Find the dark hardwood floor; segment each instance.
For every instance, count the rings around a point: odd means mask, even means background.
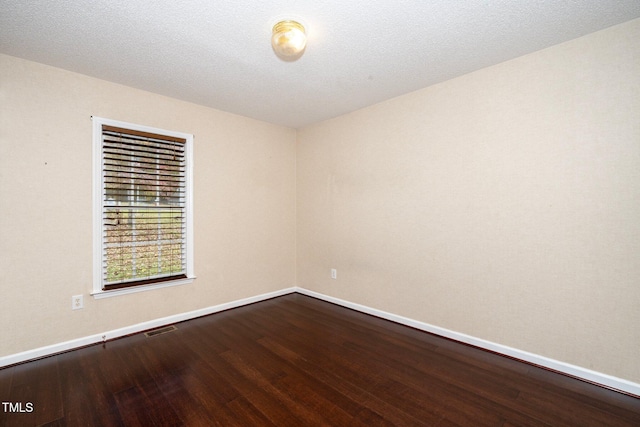
[[[0,370],[0,397],[3,402],[20,403],[23,412],[0,410],[0,426],[180,426],[243,425],[307,426],[316,425],[353,426],[393,425],[415,426],[640,426],[640,399],[573,379],[452,341],[298,294],[293,294],[177,324],[177,330],[151,337],[139,334]]]

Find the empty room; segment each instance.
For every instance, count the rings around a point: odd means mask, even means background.
[[[639,0],[527,1],[157,1],[1,1],[0,6],[0,385],[0,426],[27,426],[394,425],[403,426],[640,426],[640,4]]]

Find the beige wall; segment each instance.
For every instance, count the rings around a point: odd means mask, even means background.
[[[295,130],[264,123],[7,56],[0,56],[0,198],[2,205],[0,221],[0,316],[3,330],[0,339],[0,357],[11,354],[194,310],[294,286],[295,280]],[[92,128],[91,115],[194,134],[195,283],[188,285],[99,300],[88,295],[92,288]],[[84,294],[84,310],[71,311],[71,295]]]
[[[283,128],[11,57],[0,55],[0,298],[0,356],[10,354],[297,285],[315,291],[608,374],[639,382],[640,304],[640,68],[640,19],[422,90],[298,131]],[[195,134],[195,173],[196,281],[189,285],[100,300],[91,299],[91,115]],[[85,294],[85,310],[70,310],[71,295]],[[329,279],[329,268],[338,268],[338,280]]]
[[[575,365],[640,383],[640,122],[640,19],[588,36],[454,79],[299,131],[297,150],[297,282],[301,287]],[[330,280],[330,268],[338,268],[338,280]]]

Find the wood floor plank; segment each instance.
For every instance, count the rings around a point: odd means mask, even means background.
[[[244,397],[239,397],[228,404],[228,408],[232,410],[236,417],[232,423],[225,425],[232,425],[234,424],[250,426],[277,426],[272,421],[267,418],[264,414],[257,410],[257,408]]]
[[[318,401],[316,396],[310,396],[305,393],[296,393],[296,390],[291,389],[286,391],[279,387],[271,380],[264,376],[261,371],[237,355],[232,352],[226,352],[221,355],[236,371],[241,373],[253,386],[262,390],[277,400],[279,405],[283,406],[293,417],[303,421],[308,425],[322,425],[327,421],[330,425],[335,413],[333,405]],[[331,425],[349,425],[352,418],[345,414],[345,417],[341,418],[339,423],[335,423]],[[313,402],[323,406],[323,411],[319,411],[313,407]],[[301,386],[304,384],[299,384],[295,386]],[[254,358],[251,362],[255,362]]]
[[[233,425],[239,418],[227,408],[228,402],[217,393],[213,392],[211,388],[198,373],[189,368],[179,371],[174,371],[174,375],[161,377],[156,380],[159,389],[169,403],[180,420],[187,426],[220,426]]]
[[[152,379],[141,384],[126,390],[120,391],[114,395],[120,415],[126,426],[130,427],[165,426],[169,427],[174,426],[183,426],[185,424],[176,413],[168,400],[163,394]]]
[[[8,417],[6,425],[41,425],[63,418],[62,393],[59,384],[58,360],[50,358],[36,360],[26,369],[17,369],[14,373],[8,399],[4,400],[20,406],[19,412]]]
[[[0,425],[5,426],[214,426],[307,426],[311,425],[360,426],[488,426],[492,427],[585,426],[640,426],[640,399],[629,396],[398,324],[299,294],[291,294],[181,323],[174,331],[150,337],[139,334],[0,370],[0,398],[4,402],[33,402],[33,413],[0,413]]]
[[[366,353],[356,351],[352,354],[347,356],[345,351],[339,352],[330,352],[328,353],[334,357],[326,364],[327,368],[338,372],[342,378],[351,378],[353,382],[369,387],[369,391],[378,382],[373,373],[378,372],[387,372],[391,371],[388,364],[390,361],[383,351]],[[294,339],[288,345],[303,352],[307,350],[305,342],[304,333],[299,334],[290,330],[285,339]],[[314,366],[318,367],[325,366],[325,355],[320,351],[315,350],[313,344],[310,351],[306,351],[306,356]],[[362,362],[357,371],[361,372],[370,373],[367,380],[367,375],[353,378],[348,375],[351,374],[349,367],[351,358]],[[432,413],[430,414],[420,414],[422,419],[427,421],[427,425],[434,425],[438,418],[437,414]],[[405,376],[397,380],[413,381],[415,372]],[[374,366],[370,366],[376,359],[378,354],[385,360]],[[464,406],[464,402],[457,402],[453,399],[455,406]],[[343,343],[343,351],[348,347],[348,343]],[[301,321],[298,317],[296,322],[299,326],[302,325]],[[478,419],[476,415],[474,421],[477,425]],[[492,425],[490,421],[483,425]],[[281,320],[285,316],[279,316]],[[305,328],[299,328],[303,332]],[[444,383],[441,388],[447,386]],[[496,419],[494,415],[492,422]],[[330,334],[329,330],[326,334]]]
[[[565,395],[570,395],[576,400],[594,407],[598,407],[606,411],[612,406],[619,408],[620,412],[625,414],[624,416],[637,421],[637,425],[640,425],[640,399],[623,393],[614,392],[604,387],[600,387],[562,375],[561,375],[539,367],[529,366],[529,370],[524,380],[533,380],[535,385],[531,385],[531,389],[536,389],[543,393],[557,393]]]
[[[0,369],[0,397],[2,402],[9,402],[12,383],[14,373],[18,371],[18,365],[12,369]],[[0,426],[5,426],[10,422],[11,414],[5,410],[3,405],[3,408],[0,408]],[[31,369],[28,367],[23,367],[23,369]]]
[[[267,337],[259,341],[265,348],[276,354],[282,355],[285,360],[322,383],[335,392],[336,396],[343,396],[356,406],[352,409],[357,419],[375,421],[375,425],[392,425],[415,426],[425,424],[412,415],[404,412],[371,394],[356,384],[348,381],[330,369],[326,369],[299,355],[294,351]]]
[[[64,419],[67,425],[83,425],[114,427],[121,427],[125,425],[119,414],[113,392],[109,385],[109,368],[114,364],[118,364],[118,359],[114,359],[109,363],[105,363],[104,370],[95,360],[100,360],[105,350],[99,346],[94,346],[57,356],[60,366],[60,386],[63,391],[63,401]]]

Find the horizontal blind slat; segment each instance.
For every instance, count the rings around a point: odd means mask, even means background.
[[[107,284],[140,283],[168,277],[185,277],[186,268],[185,229],[186,178],[185,151],[185,139],[124,129],[103,125],[103,219],[103,281]]]
[[[103,135],[126,135],[133,139],[142,137],[143,138],[150,138],[148,139],[185,144],[185,139],[166,135],[156,134],[148,132],[137,131],[129,129],[119,128],[114,126],[102,125]]]
[[[186,147],[185,143],[174,142],[140,138],[136,139],[127,137],[123,134],[122,136],[104,135],[102,141],[104,147],[128,147],[132,151],[149,151],[150,148],[168,152],[183,153],[186,151]]]

